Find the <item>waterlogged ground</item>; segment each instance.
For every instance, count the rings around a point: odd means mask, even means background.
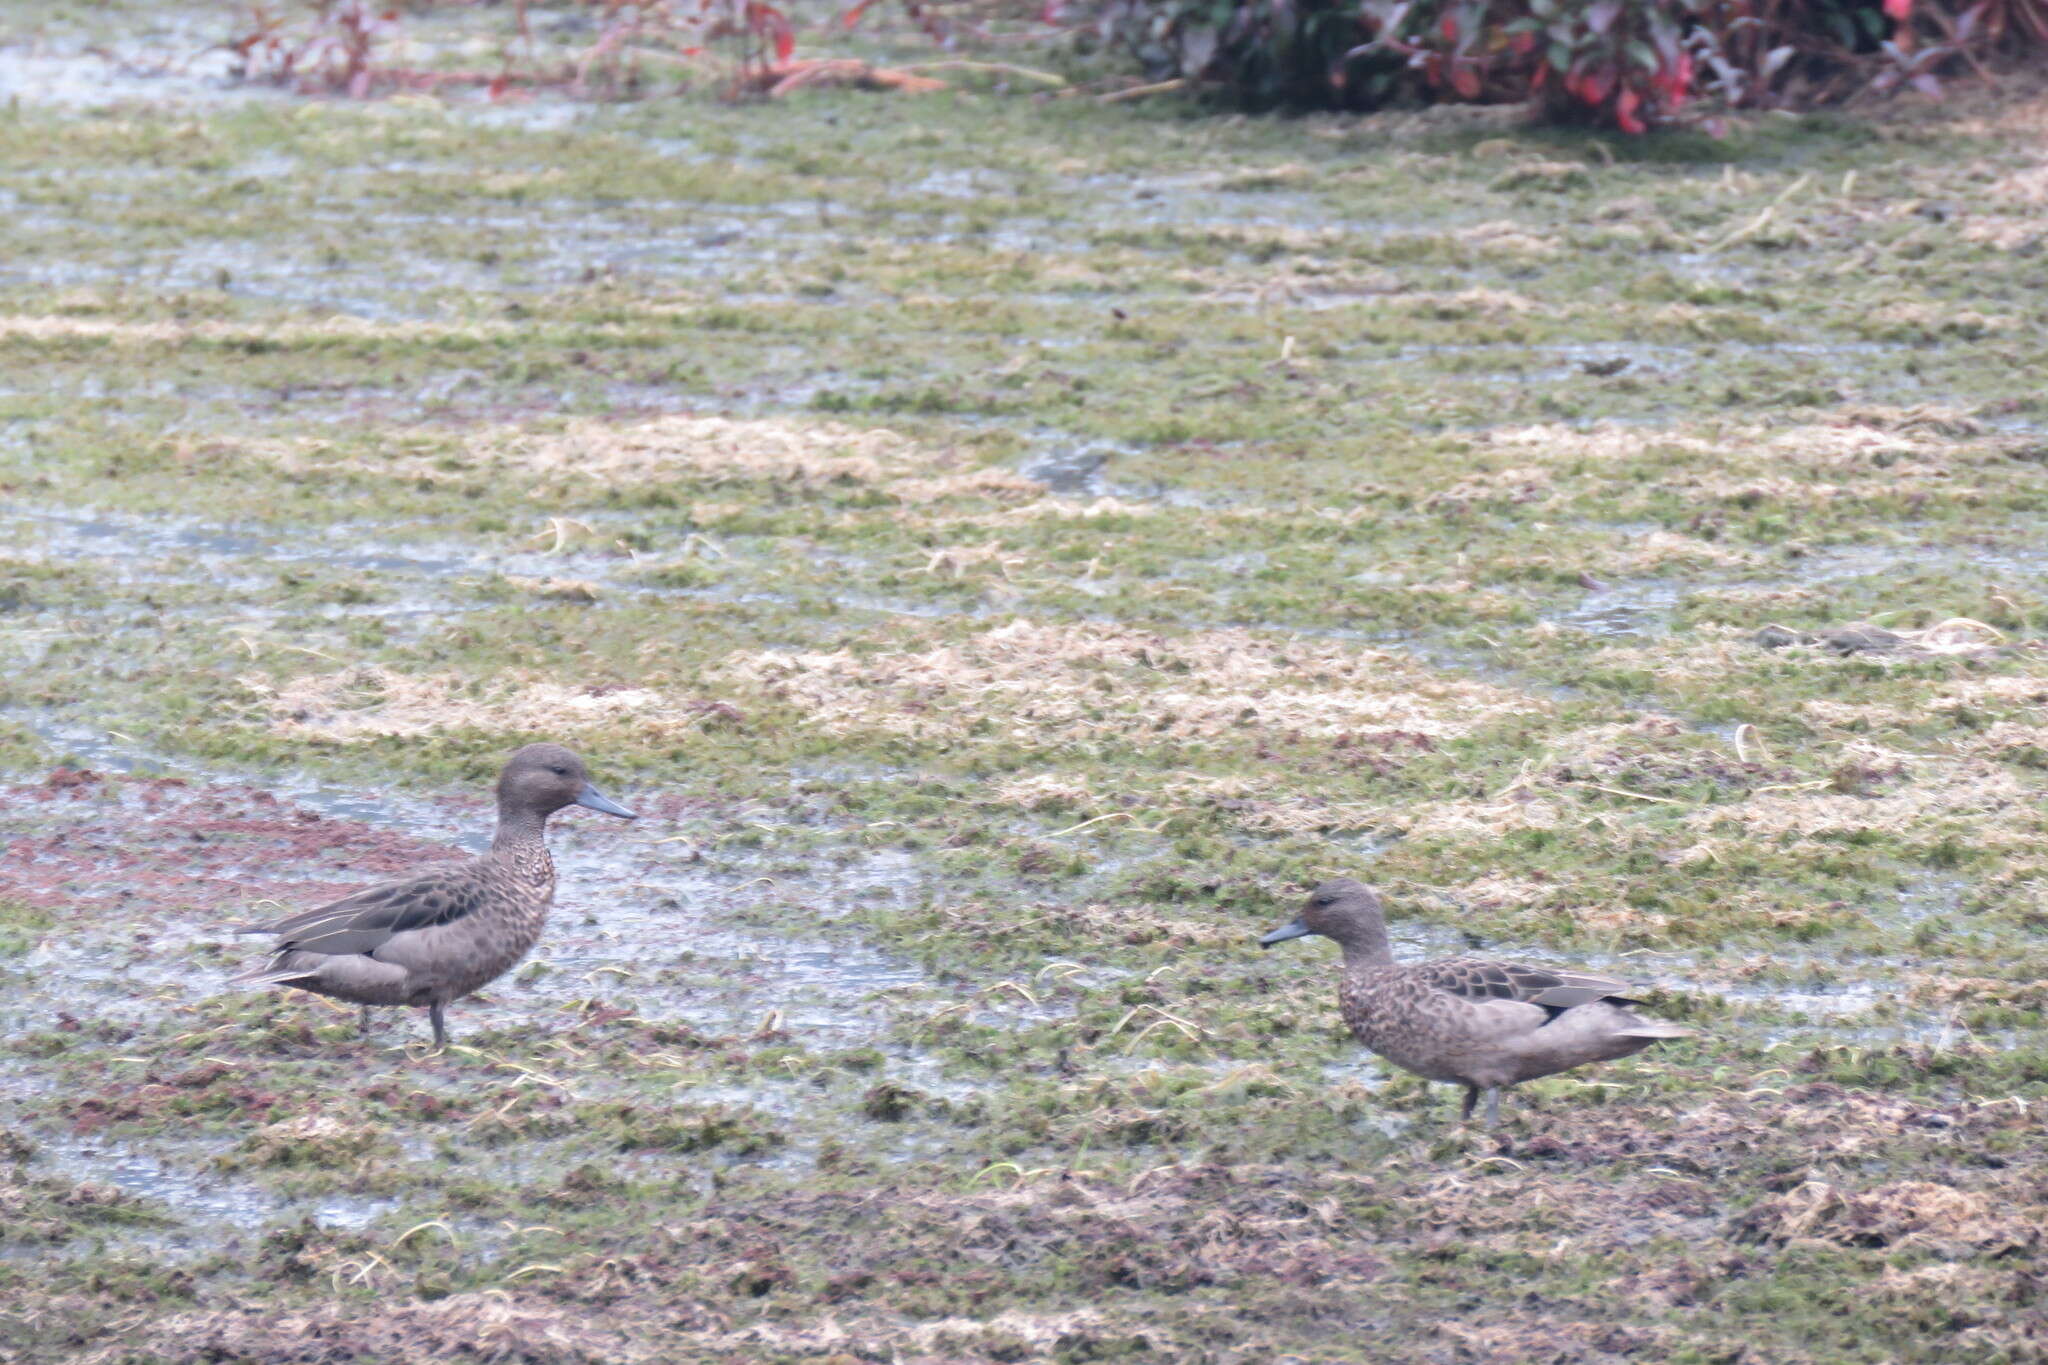
[[[108,12],[8,6],[0,104],[0,847],[0,1360],[2030,1361],[2043,1359],[2048,970],[2048,431],[2048,98],[2011,82],[1999,96],[1612,145],[1531,132],[1498,115],[1253,122],[1075,100],[813,92],[774,106],[314,102],[146,73]],[[457,1047],[429,1056],[424,1021],[221,987],[256,951],[224,929],[480,846],[501,755],[540,736],[573,742],[643,821],[560,820],[561,905],[532,962],[450,1013]],[[1518,1091],[1501,1135],[1456,1128],[1450,1100],[1361,1056],[1337,1026],[1329,945],[1252,946],[1314,879],[1342,872],[1385,888],[1405,953],[1484,949],[1628,974],[1699,1039]],[[130,28],[176,36],[201,21],[143,10]]]

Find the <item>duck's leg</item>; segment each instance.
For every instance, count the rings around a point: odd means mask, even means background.
[[[371,1031],[371,1017],[369,1004],[362,1004],[359,1010],[359,1035],[368,1036]]]
[[[444,1015],[444,1002],[436,1001],[429,1005],[430,1020],[433,1030],[436,1051],[446,1050],[447,1036]]]
[[[1480,1091],[1478,1087],[1466,1084],[1460,1115],[1460,1123],[1469,1122],[1473,1116],[1474,1110],[1480,1096]]]
[[[1489,1130],[1497,1129],[1499,1125],[1499,1116],[1500,1086],[1487,1087],[1486,1093],[1487,1105],[1486,1125]],[[1468,1111],[1470,1100],[1468,1096]]]

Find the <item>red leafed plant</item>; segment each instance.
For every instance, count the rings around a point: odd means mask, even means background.
[[[1537,97],[1559,112],[1580,111],[1634,134],[1678,113],[1695,93],[1696,63],[1687,43],[1689,23],[1703,6],[1686,0],[1522,0],[1518,3],[1478,0],[1434,6],[1411,0],[1364,0],[1359,9],[1378,36],[1346,55],[1386,52],[1403,56],[1426,85],[1463,99]],[[1416,24],[1417,9],[1431,10],[1433,22]]]
[[[734,63],[730,94],[752,93],[770,88],[791,68],[796,30],[785,11],[769,0],[580,0],[595,22],[597,37],[568,62],[547,70],[535,59],[527,0],[515,0],[511,10],[516,38],[507,42],[505,61],[497,72],[411,68],[393,64],[387,50],[402,28],[399,6],[362,0],[310,0],[293,15],[278,5],[251,4],[241,33],[224,46],[240,56],[243,78],[290,86],[305,93],[335,93],[360,98],[392,89],[482,85],[498,96],[514,86],[564,85],[577,93],[635,94],[645,87],[647,65],[686,66],[722,45]]]
[[[795,46],[794,28],[782,10],[762,0],[586,0],[599,14],[599,37],[577,61],[573,89],[579,93],[589,92],[594,75],[613,93],[629,93],[641,87],[643,62],[672,62],[696,58],[714,43],[723,40],[732,45],[737,62],[733,91],[756,87],[767,70],[790,59]],[[517,0],[523,25],[526,0]]]
[[[307,24],[297,27],[280,11],[261,4],[250,6],[248,27],[224,46],[239,56],[245,71],[262,71],[268,80],[306,90],[327,90],[362,99],[370,94],[380,75],[373,58],[374,48],[398,28],[398,8],[359,0],[321,0]]]
[[[2048,52],[2048,0],[1108,0],[1095,30],[1132,50],[1153,77],[1179,75],[1219,85],[1248,107],[1294,106],[1366,108],[1401,100],[1535,103],[1553,118],[1591,121],[1637,134],[1705,107],[1808,105],[1906,85],[1935,95],[1942,74],[1981,64],[1994,53]]]

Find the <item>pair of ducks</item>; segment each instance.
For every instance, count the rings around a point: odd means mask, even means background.
[[[553,897],[556,877],[543,837],[548,816],[572,803],[630,820],[637,816],[599,793],[579,756],[557,744],[534,744],[515,752],[497,782],[498,828],[489,852],[460,865],[373,888],[281,921],[240,930],[278,935],[270,961],[231,984],[292,987],[360,1004],[365,1029],[371,1006],[427,1007],[437,1049],[446,1045],[445,1007],[511,969],[537,942]],[[1264,946],[1314,934],[1333,939],[1344,952],[1339,1004],[1347,1025],[1365,1048],[1426,1080],[1455,1083],[1465,1088],[1461,1117],[1468,1120],[1483,1093],[1490,1127],[1498,1124],[1501,1089],[1593,1062],[1615,1059],[1689,1032],[1636,1015],[1620,981],[1465,957],[1404,966],[1394,962],[1378,897],[1358,880],[1338,879],[1316,887],[1296,919],[1258,940]]]

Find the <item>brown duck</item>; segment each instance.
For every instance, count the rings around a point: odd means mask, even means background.
[[[1332,938],[1342,947],[1344,968],[1339,995],[1341,1014],[1357,1040],[1384,1059],[1425,1079],[1460,1084],[1466,1089],[1460,1118],[1469,1120],[1482,1091],[1486,1094],[1488,1127],[1498,1125],[1500,1089],[1586,1064],[1630,1055],[1658,1041],[1691,1036],[1690,1031],[1637,1016],[1621,982],[1578,972],[1545,970],[1470,957],[1401,966],[1393,960],[1379,898],[1364,884],[1349,878],[1324,882],[1311,893],[1299,918],[1259,939],[1263,947],[1310,934]]]
[[[372,1005],[427,1007],[437,1049],[446,1046],[445,1006],[473,992],[519,962],[539,938],[552,901],[556,877],[543,837],[548,816],[572,803],[630,820],[637,816],[598,792],[578,755],[558,744],[527,745],[512,755],[497,782],[498,826],[489,852],[464,863],[373,888],[273,923],[240,927],[237,932],[278,934],[270,962],[229,982],[249,986],[288,986],[360,1004],[366,1030]]]

